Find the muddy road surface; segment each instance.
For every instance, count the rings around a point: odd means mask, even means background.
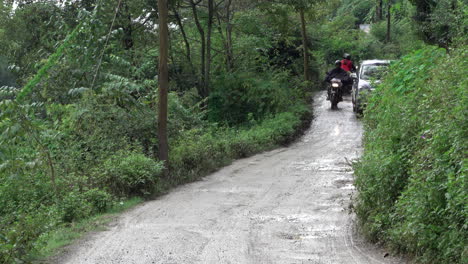
[[[302,138],[290,146],[237,161],[200,181],[182,186],[156,200],[148,202],[123,214],[105,231],[93,234],[67,249],[67,253],[54,261],[61,263],[94,263],[105,264],[162,263],[166,264],[213,263],[253,264],[270,263],[286,264],[299,263],[329,264],[394,263],[405,263],[401,259],[390,256],[384,251],[364,242],[355,230],[354,218],[349,209],[351,196],[354,192],[352,171],[349,162],[359,157],[361,150],[362,127],[360,121],[354,116],[349,96],[339,106],[339,110],[330,110],[330,103],[325,100],[325,92],[316,94],[314,106],[314,120],[311,127]]]

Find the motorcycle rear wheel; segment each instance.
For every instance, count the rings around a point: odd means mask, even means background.
[[[330,99],[331,105],[331,109],[337,109],[338,107],[337,108],[339,98],[337,97],[339,96],[335,93],[331,95]]]

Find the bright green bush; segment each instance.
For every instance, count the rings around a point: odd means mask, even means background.
[[[58,203],[59,211],[62,215],[61,217],[64,222],[71,222],[83,219],[88,217],[94,214],[104,212],[108,209],[113,205],[114,198],[110,194],[105,191],[97,189],[94,189],[83,192],[77,191],[72,191],[67,193]]]
[[[0,245],[0,263],[27,263],[29,258],[28,255],[35,250],[38,245],[35,242],[40,235],[51,230],[57,222],[58,217],[48,208],[41,207],[34,211],[34,213],[16,212],[15,221],[7,225],[8,229],[1,222]]]
[[[87,191],[83,193],[83,195],[88,203],[92,206],[94,214],[95,213],[102,213],[106,211],[114,205],[114,198],[112,195],[105,191],[96,188]]]
[[[70,222],[82,219],[91,215],[92,211],[92,205],[87,201],[82,193],[73,191],[68,193],[63,197],[59,204],[60,211],[62,211],[62,220],[65,222]]]
[[[121,151],[107,158],[99,169],[98,167],[96,176],[98,180],[98,184],[103,188],[108,188],[111,192],[120,197],[136,195],[150,195],[157,184],[161,175],[163,168],[162,163],[149,158],[142,154],[138,153],[133,153],[125,151]]]
[[[468,122],[468,98],[465,91],[468,84],[464,63],[467,59],[466,48],[454,50],[453,54],[449,55],[443,49],[427,48],[415,52],[403,58],[392,66],[389,74],[370,99],[369,104],[364,114],[365,130],[365,150],[361,161],[355,165],[356,183],[359,193],[357,199],[356,212],[367,235],[373,239],[385,241],[400,250],[413,254],[423,263],[461,263],[467,258],[468,230],[468,210],[467,201],[468,195],[466,157],[468,150]]]

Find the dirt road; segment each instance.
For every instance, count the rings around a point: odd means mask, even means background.
[[[70,252],[60,258],[58,263],[122,263],[126,264],[137,263],[220,263],[246,264],[275,263],[281,264],[300,263],[347,263],[404,263],[400,258],[384,257],[385,252],[363,242],[354,230],[353,217],[349,212],[350,197],[354,191],[352,170],[348,162],[360,156],[362,128],[360,123],[353,114],[350,98],[339,104],[339,109],[332,112],[323,92],[316,95],[314,107],[315,120],[302,139],[290,146],[237,161],[231,165],[197,182],[180,187],[157,200],[148,202],[124,214],[106,231],[97,233],[71,247]]]

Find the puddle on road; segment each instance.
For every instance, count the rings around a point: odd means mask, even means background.
[[[295,162],[290,165],[290,167],[297,170],[308,171],[317,171],[326,172],[324,171],[333,172],[350,174],[354,173],[351,167],[343,164],[342,162],[337,164],[336,160],[330,159],[325,159],[323,160],[310,162],[310,161]]]
[[[287,240],[299,240],[318,239],[327,238],[336,236],[339,231],[336,226],[330,226],[326,228],[315,228],[309,227],[305,228],[304,232],[297,233],[293,233],[281,232],[277,233],[277,237]]]
[[[340,188],[340,189],[345,190],[355,190],[355,186],[352,184],[346,184],[345,186],[341,187]]]
[[[341,179],[334,181],[334,183],[333,184],[340,189],[345,190],[353,190],[355,189],[354,182],[352,179]]]
[[[293,214],[289,215],[254,215],[250,217],[250,219],[263,224],[269,222],[278,222],[297,223],[310,223],[316,221],[317,221],[317,216],[315,216],[311,214]]]
[[[200,192],[213,193],[217,193],[236,194],[246,194],[257,193],[261,192],[262,189],[261,188],[249,187],[240,187],[234,186],[236,187],[226,188],[199,188],[198,191]]]

